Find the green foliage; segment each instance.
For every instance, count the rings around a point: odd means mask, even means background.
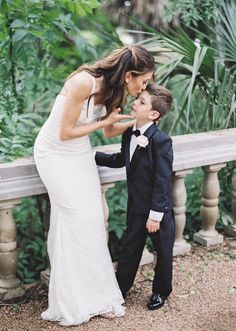
[[[153,52],[159,62],[157,73],[158,83],[163,84],[170,88],[175,96],[174,109],[170,116],[172,123],[168,130],[170,134],[179,134],[223,129],[235,126],[235,114],[236,104],[235,99],[236,85],[234,77],[234,63],[230,66],[228,52],[223,52],[223,49],[231,48],[231,57],[234,49],[234,44],[233,37],[236,33],[236,26],[232,20],[231,16],[228,17],[229,10],[225,10],[224,14],[218,16],[222,19],[217,26],[220,26],[222,36],[226,34],[230,31],[231,35],[231,39],[225,38],[225,43],[223,48],[218,41],[219,36],[215,34],[214,48],[209,46],[205,41],[207,37],[203,34],[199,34],[202,40],[194,40],[183,30],[179,29],[166,32],[159,32],[149,28],[143,24],[142,25],[148,32],[150,37],[141,43]],[[226,24],[226,16],[228,21],[231,24]]]
[[[190,75],[186,73],[185,78],[181,77],[180,80],[182,80],[180,88],[182,93],[178,101],[176,101],[178,114],[174,113],[175,117],[170,130],[170,133],[189,132],[200,132],[212,130],[217,130],[229,128],[235,126],[235,110],[236,106],[235,99],[236,85],[234,81],[234,77],[229,70],[221,63],[217,60],[212,61],[212,66],[213,72],[210,76],[210,71],[204,70],[200,68],[205,66],[200,55],[206,56],[200,51],[204,52],[204,47],[198,52],[196,51],[193,65],[190,70],[191,70]],[[175,89],[174,83],[170,82],[169,84]],[[177,77],[173,80],[177,81]],[[200,74],[202,70],[203,75]]]
[[[218,48],[224,55],[225,62],[229,65],[235,74],[236,71],[236,28],[235,18],[236,16],[236,5],[235,1],[231,1],[223,3],[222,8],[220,15],[220,20],[216,27],[216,31],[217,39],[214,44],[214,47]]]
[[[109,190],[106,194],[108,201],[110,211],[111,209],[110,217],[114,222],[114,224],[110,224],[109,227],[109,231],[114,231],[119,239],[121,239],[121,238],[125,224],[127,207],[127,192],[126,181],[122,182],[118,182],[115,187],[115,188]]]
[[[2,0],[0,4],[0,24],[2,28],[0,35],[0,77],[0,162],[12,159],[21,156],[32,155],[32,147],[36,135],[49,113],[54,98],[59,91],[67,75],[74,70],[82,63],[96,60],[106,48],[108,41],[110,46],[120,42],[113,27],[108,23],[104,14],[97,8],[97,14],[93,14],[95,9],[101,5],[98,0],[88,0],[74,1],[62,0],[58,1]],[[107,32],[103,33],[104,24]],[[94,16],[100,18],[94,20]]]
[[[220,216],[217,223],[216,227],[217,229],[222,231],[223,230],[225,225],[228,225],[234,222],[232,214],[231,205],[233,191],[232,193],[232,177],[235,170],[235,163],[233,162],[229,162],[226,167],[222,169],[219,173],[220,190],[219,203],[219,208]]]
[[[63,6],[64,5],[69,11],[82,17],[87,15],[88,14],[93,14],[93,9],[98,8],[100,5],[99,1],[95,0],[79,0],[75,1],[67,0],[61,0],[57,1]]]
[[[211,24],[216,24],[218,21],[218,15],[220,8],[221,10],[222,1],[218,0],[208,0],[204,1],[198,0],[170,0],[170,4],[163,14],[165,15],[165,20],[170,22],[173,18],[173,16],[179,16],[182,24],[185,28],[189,27],[193,27],[201,28],[202,23]]]
[[[44,230],[38,207],[39,199],[34,197],[23,198],[21,204],[16,206],[14,209],[14,215],[16,222],[18,235],[17,236],[18,248],[18,252],[19,259],[17,269],[17,274],[21,280],[25,283],[31,283],[39,279],[40,275],[40,271],[45,270],[48,264],[46,251]]]
[[[126,182],[117,182],[114,188],[110,189],[106,192],[106,196],[108,203],[110,212],[109,217],[109,228],[108,226],[109,234],[109,246],[113,260],[117,261],[119,248],[121,242],[121,238],[126,227],[126,223],[127,201],[127,191]]]
[[[109,22],[100,8],[100,2],[96,0],[79,0],[75,1],[65,0],[51,1],[35,0],[0,0],[0,23],[1,27],[0,36],[0,126],[0,162],[8,161],[21,156],[31,156],[35,138],[40,128],[49,114],[54,99],[60,90],[67,75],[83,63],[93,61],[101,57],[104,52],[121,44],[113,26]],[[23,199],[21,204],[15,208],[15,217],[17,222],[19,249],[19,260],[17,274],[25,282],[31,282],[39,278],[39,272],[47,267],[47,263],[41,209],[45,211],[44,204],[39,197]],[[91,138],[95,144],[102,143],[101,132]]]

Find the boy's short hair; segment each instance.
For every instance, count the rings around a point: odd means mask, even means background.
[[[169,90],[166,88],[162,86],[154,84],[148,84],[146,88],[146,91],[151,95],[151,99],[152,109],[158,111],[160,115],[158,119],[157,120],[161,119],[163,117],[171,110],[173,103],[173,98]]]

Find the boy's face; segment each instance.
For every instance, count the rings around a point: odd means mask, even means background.
[[[137,119],[137,120],[142,122],[145,123],[156,120],[159,116],[158,112],[152,109],[151,99],[151,95],[146,91],[143,91],[132,104],[131,107],[131,111],[130,115]]]

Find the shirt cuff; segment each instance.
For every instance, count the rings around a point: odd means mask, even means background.
[[[163,217],[164,213],[160,212],[155,212],[157,211],[150,210],[149,214],[149,218],[153,220],[153,221],[157,221],[161,222]]]

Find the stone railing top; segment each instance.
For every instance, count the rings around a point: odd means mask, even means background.
[[[173,170],[180,171],[202,166],[217,164],[236,160],[236,129],[226,129],[228,130],[215,131],[206,133],[192,134],[177,136],[173,136],[174,159]],[[45,188],[39,177],[33,158],[20,158],[12,162],[0,164],[0,201],[47,193]],[[106,183],[119,181],[125,179],[125,169],[112,169],[101,166],[99,172],[101,183]],[[109,153],[117,152],[120,148],[120,144],[114,144],[112,145],[98,146],[93,149],[98,150],[105,151]]]
[[[203,166],[227,162],[231,161],[236,160],[236,129],[227,129],[225,130],[215,131],[204,133],[181,135],[182,136],[173,136],[174,158],[174,171],[183,170]]]

